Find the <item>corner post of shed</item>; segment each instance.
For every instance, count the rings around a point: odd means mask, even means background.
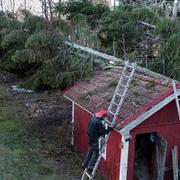
[[[71,125],[72,129],[71,136],[71,144],[74,145],[74,120],[75,116],[74,118],[75,114],[75,111],[74,113],[75,109],[75,104],[76,103],[72,102],[72,118]]]
[[[129,141],[131,138],[130,132],[128,131],[129,132],[125,132],[120,135],[122,135],[122,139],[123,147],[121,150],[120,163],[120,171],[119,180],[126,180],[127,178],[128,163],[128,159],[129,145]]]

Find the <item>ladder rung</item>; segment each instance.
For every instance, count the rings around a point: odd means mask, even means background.
[[[115,115],[116,114],[111,111],[109,111],[109,113],[114,115],[115,117]]]
[[[115,93],[117,95],[121,97],[122,95],[123,94]]]
[[[112,102],[114,105],[118,106],[120,105],[115,102]]]
[[[127,68],[133,69],[135,67],[131,65],[126,65]]]
[[[92,177],[86,170],[85,174],[91,179]]]
[[[128,87],[122,84],[119,84],[119,86],[121,86],[125,88]]]
[[[123,74],[124,77],[129,78],[130,78],[130,76]]]

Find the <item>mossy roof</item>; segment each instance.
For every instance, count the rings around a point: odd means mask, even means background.
[[[116,87],[116,85],[122,72],[122,69],[109,68],[111,69],[100,69],[96,70],[94,76],[90,81],[85,79],[78,82],[66,90],[64,91],[64,95],[87,110],[94,114],[96,112],[103,108],[107,109],[109,105],[114,92]],[[141,74],[135,73],[131,82],[119,115],[117,119],[116,127],[119,128],[125,121],[131,117],[136,117],[136,115],[140,115],[143,109],[148,110],[156,104],[152,102],[159,102],[172,93],[172,89],[171,82],[166,78],[163,79],[146,76]]]

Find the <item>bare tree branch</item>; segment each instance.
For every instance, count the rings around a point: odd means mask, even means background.
[[[52,0],[47,0],[48,2],[49,9],[50,15],[50,21],[54,20],[53,19],[53,13],[52,4]]]
[[[15,11],[15,0],[10,0],[10,10],[14,15]]]
[[[172,19],[175,20],[177,16],[177,12],[179,7],[179,0],[174,0],[173,9],[172,15]]]
[[[26,11],[27,7],[27,0],[24,0],[24,8]]]
[[[45,0],[40,0],[42,3],[42,9],[43,15],[44,15],[46,20],[50,19],[48,17],[48,10],[47,1]]]
[[[4,11],[4,7],[3,0],[0,0],[0,6],[2,11]]]

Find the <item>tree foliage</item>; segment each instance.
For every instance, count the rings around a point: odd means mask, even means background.
[[[84,69],[88,64],[92,64],[91,60],[84,61],[80,61],[79,57],[74,55],[69,50],[64,44],[66,38],[64,32],[68,31],[62,28],[65,24],[68,30],[69,25],[65,21],[61,20],[52,21],[52,23],[47,22],[46,20],[40,17],[29,14],[24,17],[24,22],[18,27],[11,24],[4,23],[0,30],[0,51],[1,55],[0,62],[0,68],[6,70],[17,73],[25,80],[22,85],[29,88],[38,89],[42,89],[46,88],[51,89],[58,88],[62,88],[62,89],[67,87],[82,77],[87,76]],[[4,21],[9,23],[9,19],[3,13]]]
[[[132,15],[136,20],[143,21],[148,23],[155,24],[159,21],[159,19],[158,15],[151,10],[147,8],[142,8],[143,7],[139,8],[134,8],[132,11]]]
[[[26,30],[27,29],[32,33],[39,31],[41,31],[43,29],[47,29],[45,30],[49,29],[50,25],[50,23],[43,18],[38,16],[32,15],[28,15],[26,18],[26,15],[24,21],[23,26]]]
[[[2,42],[1,43],[2,48],[7,49],[11,46],[22,47],[23,47],[27,39],[29,34],[25,31],[21,29],[19,30],[14,30],[10,32],[11,33],[5,35]]]
[[[91,60],[85,61],[81,61],[78,57],[73,54],[64,46],[62,46],[61,49],[56,56],[43,62],[39,67],[36,72],[31,77],[27,79],[23,86],[25,86],[29,87],[30,84],[33,89],[36,89],[49,88],[54,89],[59,88],[63,89],[66,88],[84,76],[88,77],[84,69],[86,65],[87,66],[92,65],[92,61]]]
[[[180,57],[179,59],[180,51],[179,45],[180,43],[180,21],[178,20],[164,19],[158,23],[155,29],[155,33],[161,38],[161,45],[159,50],[159,54],[157,63],[154,65],[154,69],[159,71],[161,73],[165,74],[165,75],[170,77],[175,78],[178,80],[180,80],[180,70],[179,72],[180,66]]]
[[[155,29],[155,33],[158,35],[163,39],[168,39],[171,35],[180,31],[180,22],[179,20],[175,20],[173,21],[170,19],[164,19],[160,21],[157,25]]]
[[[79,51],[74,51],[63,43],[69,38],[73,41],[85,46],[100,50],[122,58],[128,58],[133,61],[137,61],[140,65],[149,64],[149,68],[174,78],[180,79],[179,69],[180,63],[179,35],[180,23],[178,19],[174,21],[170,19],[160,16],[149,7],[143,7],[131,5],[121,5],[116,10],[111,10],[106,5],[100,4],[93,4],[88,1],[69,1],[71,2],[57,4],[54,11],[60,15],[64,15],[63,19],[59,16],[51,21],[46,20],[45,18],[33,15],[29,11],[23,10],[24,22],[20,23],[13,16],[0,12],[0,68],[6,70],[19,74],[24,80],[23,86],[35,89],[52,89],[59,88],[64,89],[83,77],[91,77],[93,73],[93,59]],[[143,21],[155,25],[155,29],[139,23]],[[141,56],[145,56],[146,64]]]

